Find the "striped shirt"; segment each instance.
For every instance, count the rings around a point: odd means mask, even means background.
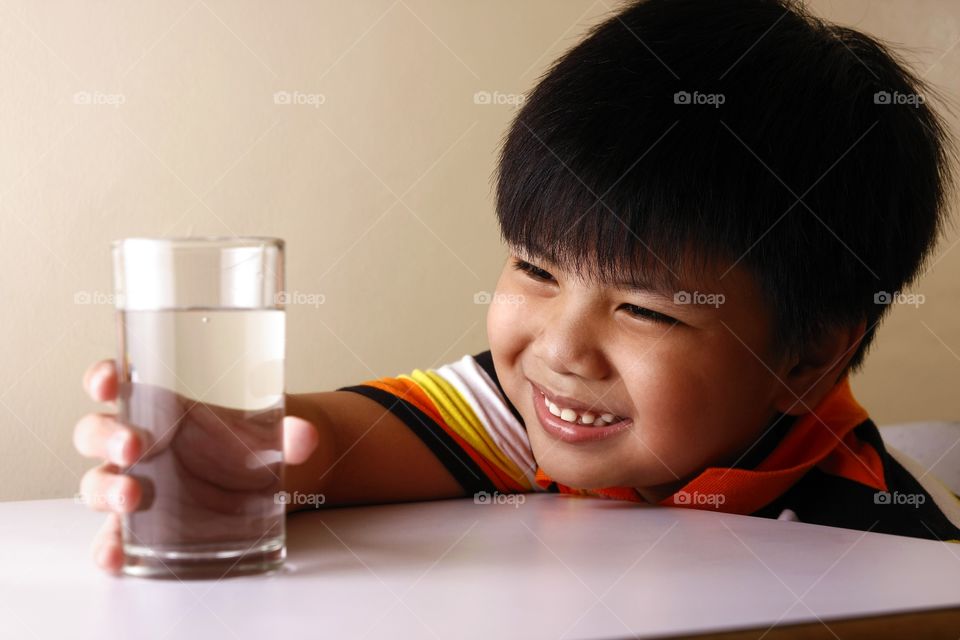
[[[865,410],[854,400],[847,377],[842,379],[812,411],[799,416],[779,415],[732,467],[707,467],[659,505],[712,510],[954,542],[960,542],[960,499],[919,464],[886,445]],[[497,378],[489,350],[439,367],[376,379],[337,389],[362,394],[385,407],[411,429],[455,478],[467,494],[542,491],[646,502],[631,486],[581,490],[552,480],[535,461],[522,417],[508,399]]]

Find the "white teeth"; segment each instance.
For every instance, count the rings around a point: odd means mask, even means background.
[[[594,424],[600,426],[604,426],[615,422],[619,419],[611,413],[604,413],[599,416],[589,412],[585,412],[581,414],[572,409],[560,407],[544,396],[544,400],[549,412],[565,421],[572,423],[577,423],[579,418],[580,424],[589,425]]]

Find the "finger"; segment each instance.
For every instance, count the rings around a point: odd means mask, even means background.
[[[134,478],[118,473],[118,467],[109,463],[105,463],[87,471],[81,479],[80,493],[85,504],[96,511],[109,511],[117,513],[127,513],[135,510],[139,505],[142,495],[141,485]]]
[[[95,537],[92,546],[92,552],[95,564],[108,573],[115,574],[119,573],[123,564],[123,555],[120,517],[116,514],[110,513]]]
[[[142,454],[143,442],[138,433],[129,427],[118,422],[115,415],[102,413],[91,413],[80,419],[74,429],[73,439],[75,448],[84,456],[107,460],[121,466],[131,465]]]
[[[117,394],[117,374],[115,361],[111,359],[106,359],[93,364],[85,372],[83,378],[83,387],[95,401],[104,402],[113,402]]]
[[[295,416],[286,416],[283,420],[283,437],[284,459],[287,464],[300,464],[307,460],[319,443],[319,435],[316,428],[311,422]]]

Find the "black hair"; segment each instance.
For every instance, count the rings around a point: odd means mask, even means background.
[[[928,256],[944,223],[952,150],[944,123],[928,104],[930,90],[888,47],[868,35],[818,19],[792,0],[647,0],[628,4],[622,11],[592,29],[586,38],[555,62],[525,99],[504,140],[496,175],[496,209],[503,241],[566,268],[607,280],[617,276],[674,287],[710,266],[742,266],[754,277],[773,316],[776,344],[793,353],[825,327],[866,323],[867,331],[847,367],[857,369],[894,294],[913,281]]]

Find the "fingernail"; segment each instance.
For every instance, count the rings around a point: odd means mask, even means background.
[[[94,374],[91,380],[91,390],[97,392],[103,383],[106,378],[106,372],[101,370]]]
[[[117,464],[125,464],[125,447],[128,439],[126,433],[121,431],[114,434],[110,437],[107,443],[107,449],[108,455],[111,461]]]

